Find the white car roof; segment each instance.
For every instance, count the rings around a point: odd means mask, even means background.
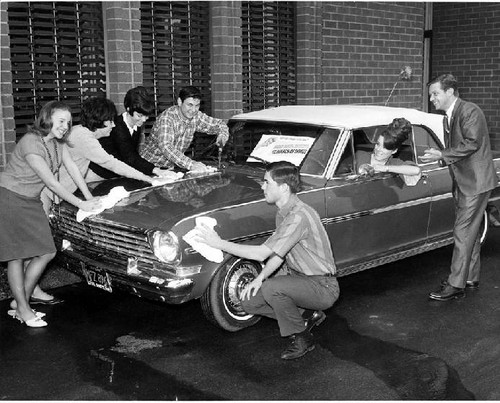
[[[385,125],[391,123],[394,118],[405,118],[414,125],[421,125],[426,126],[432,130],[444,144],[443,128],[442,123],[443,116],[424,112],[415,109],[390,107],[371,105],[295,105],[293,106],[283,106],[235,115],[232,119],[241,120],[254,120],[275,121],[291,123],[298,123],[318,125],[330,127],[353,129],[381,125]]]

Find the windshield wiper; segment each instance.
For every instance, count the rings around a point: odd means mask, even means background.
[[[246,163],[247,162],[251,162],[253,161],[248,161],[248,158],[252,158],[261,162],[265,165],[271,164],[270,163],[270,162],[262,158],[256,156],[250,155],[247,159]]]

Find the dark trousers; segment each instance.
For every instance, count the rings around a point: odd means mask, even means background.
[[[306,328],[302,313],[304,309],[321,310],[331,307],[339,296],[339,287],[336,277],[320,276],[309,276],[296,274],[278,275],[265,280],[256,295],[248,300],[242,300],[242,307],[248,313],[270,317],[278,321],[281,336],[285,337],[293,334],[303,332]]]
[[[451,265],[451,272],[448,279],[448,283],[453,286],[459,288],[464,288],[467,280],[472,281],[478,281],[480,269],[480,235],[479,230],[491,191],[472,196],[466,196],[455,186],[454,193],[456,217],[454,227],[454,247]]]

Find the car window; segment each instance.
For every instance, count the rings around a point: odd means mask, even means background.
[[[375,145],[386,126],[381,126],[371,127],[354,130],[353,133],[355,153],[358,165],[359,165],[359,159],[362,158],[362,154],[365,154],[363,160],[366,160],[366,154],[370,154],[371,154]],[[411,161],[415,162],[416,159],[414,153],[412,145],[412,137],[410,136],[399,148],[399,149],[395,156],[403,161]]]
[[[319,126],[278,122],[258,121],[229,121],[231,137],[231,155],[236,163],[253,164],[261,164],[278,160],[287,160],[299,166],[302,174],[323,175],[340,132],[338,129],[330,129]]]
[[[338,138],[339,131],[336,129],[325,129],[315,142],[309,152],[301,167],[301,173],[316,175],[323,175],[324,172],[327,166],[336,142]]]
[[[384,127],[369,127],[367,128],[357,129],[353,131],[354,156],[356,168],[354,172],[358,172],[359,166],[366,162],[370,162],[370,156],[373,151],[375,145],[378,138]]]
[[[378,127],[372,128],[354,129],[351,136],[345,147],[336,169],[335,171],[335,175],[340,176],[344,175],[355,174],[359,165],[358,159],[360,158],[360,154],[371,154],[375,143],[374,143],[373,138],[377,138]]]
[[[355,152],[361,152],[359,151],[370,153],[372,152],[375,144],[380,132],[377,128],[364,128],[362,129],[357,129],[353,131],[353,136],[354,146]]]
[[[359,128],[352,131],[352,135],[344,150],[339,163],[335,171],[335,175],[340,175],[353,174],[357,172],[357,167],[368,160],[380,135],[386,126],[375,126],[373,127]],[[433,140],[429,132],[424,128],[417,126],[413,126],[413,130],[418,137],[419,144],[421,153],[423,156],[423,150],[431,146],[430,144],[436,144]],[[404,161],[416,161],[415,154],[413,148],[413,141],[411,137],[402,144],[396,157]]]
[[[336,176],[350,175],[355,173],[353,152],[352,137],[350,137],[348,142],[345,147],[334,174]]]
[[[414,126],[413,130],[414,134],[414,140],[417,157],[423,156],[426,149],[431,148],[441,149],[442,148],[436,140],[432,134],[427,128],[419,126]]]

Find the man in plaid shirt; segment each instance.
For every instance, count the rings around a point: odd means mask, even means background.
[[[140,148],[140,155],[151,163],[164,168],[170,168],[174,165],[188,170],[203,171],[209,169],[205,164],[193,160],[184,154],[191,143],[195,132],[201,132],[218,136],[216,142],[219,148],[223,147],[228,140],[229,132],[227,125],[223,120],[210,117],[199,110],[201,99],[201,93],[197,87],[188,86],[181,89],[177,102],[178,104],[167,109],[158,116],[150,134]]]

